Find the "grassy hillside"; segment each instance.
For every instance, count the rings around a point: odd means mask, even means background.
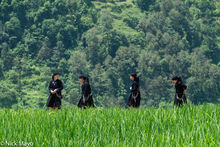
[[[200,106],[186,106],[183,108],[151,108],[135,110],[131,110],[118,108],[102,109],[101,108],[86,110],[82,110],[74,108],[65,108],[58,112],[52,111],[48,111],[41,109],[32,109],[18,110],[0,109],[0,133],[1,131],[0,138],[1,142],[17,142],[21,141],[30,143],[31,141],[36,146],[55,146],[59,147],[68,146],[168,146],[188,146],[186,147],[203,146],[216,147],[220,145],[220,125],[220,105],[204,105]]]
[[[169,105],[173,102],[174,88],[171,80],[172,76],[177,75],[182,77],[184,82],[188,87],[187,92],[187,96],[194,104],[209,103],[219,103],[220,99],[220,40],[219,36],[220,28],[220,6],[218,0],[36,0],[4,0],[0,2],[0,107],[10,107],[8,108],[26,107],[30,108],[43,107],[46,102],[48,95],[48,84],[51,79],[52,72],[59,72],[65,87],[63,91],[65,98],[63,101],[65,105],[76,105],[81,96],[78,76],[82,74],[89,76],[95,100],[96,106],[125,106],[128,100],[130,83],[129,74],[135,72],[140,76],[140,88],[142,96],[142,105],[149,106]]]

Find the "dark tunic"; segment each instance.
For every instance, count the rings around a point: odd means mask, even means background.
[[[79,99],[78,107],[82,108],[83,107],[87,106],[90,107],[94,107],[93,97],[92,96],[90,84],[86,81],[82,84],[81,88],[82,90],[82,96],[80,100]],[[87,100],[86,101],[84,104],[83,99]]]
[[[61,99],[62,98],[61,94],[62,96],[61,92],[63,88],[63,85],[61,80],[55,80],[57,81],[51,80],[49,84],[49,88],[48,86],[49,92],[50,94],[46,105],[48,106],[46,107],[60,107],[61,105]],[[53,94],[50,92],[54,90],[57,89],[57,92],[54,94]]]
[[[136,108],[140,106],[140,102],[141,98],[139,88],[139,83],[137,81],[133,81],[133,82],[130,88],[131,93],[128,100],[128,105],[129,107],[132,106]]]
[[[184,93],[184,92],[187,88],[188,87],[184,84],[183,83],[182,81],[178,81],[175,85],[176,93],[175,95],[174,104],[180,106],[184,103],[187,103],[186,97]]]

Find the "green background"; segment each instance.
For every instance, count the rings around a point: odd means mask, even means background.
[[[220,94],[220,4],[218,0],[108,0],[101,0],[97,1],[87,0],[1,0],[0,5],[0,98],[0,107],[18,108],[19,107],[43,107],[49,94],[47,88],[53,72],[59,72],[65,87],[63,91],[64,96],[63,105],[68,106],[77,104],[80,97],[80,84],[78,81],[78,75],[84,74],[89,76],[96,105],[101,107],[118,106],[125,107],[128,99],[130,82],[128,73],[135,72],[140,76],[140,82],[142,98],[141,106],[164,106],[172,104],[175,91],[171,79],[172,75],[177,75],[181,76],[188,87],[187,96],[191,102],[195,104],[208,103],[219,103]]]

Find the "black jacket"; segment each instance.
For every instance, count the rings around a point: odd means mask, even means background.
[[[85,81],[82,86],[81,89],[82,87],[82,92],[83,98],[88,98],[88,97],[91,93],[91,89],[90,84],[86,81]]]
[[[178,81],[175,85],[176,93],[179,98],[181,98],[184,94],[184,90],[188,89],[186,88],[188,87],[184,84],[183,83],[182,81]]]
[[[139,92],[139,83],[137,81],[133,81],[133,82],[130,88],[131,92],[131,93],[135,93]]]
[[[53,90],[57,89],[57,94],[60,95],[61,95],[61,92],[63,88],[63,85],[61,80],[55,80],[57,81],[51,80],[48,88],[50,93],[51,93],[51,90]]]

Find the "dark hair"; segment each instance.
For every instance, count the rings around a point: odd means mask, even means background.
[[[54,73],[52,76],[53,81],[54,80],[54,76],[59,75],[59,73]]]
[[[134,81],[138,82],[139,84],[139,78],[136,73],[131,73],[130,76],[134,77]]]
[[[137,77],[137,74],[135,73],[131,73],[130,76],[135,77]]]
[[[182,81],[182,78],[177,76],[173,76],[172,80]]]
[[[89,84],[89,78],[87,76],[81,75],[80,74],[79,79],[82,79],[88,82]]]

